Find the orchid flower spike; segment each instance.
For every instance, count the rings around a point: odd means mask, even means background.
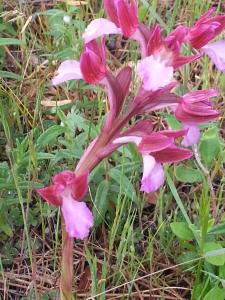
[[[186,128],[181,130],[174,131],[170,130],[160,131],[156,133],[152,133],[146,136],[135,136],[129,135],[116,138],[112,143],[116,144],[135,143],[138,151],[142,154],[143,162],[143,175],[141,183],[141,190],[148,193],[157,191],[164,183],[164,171],[161,163],[171,163],[181,161],[191,157],[193,153],[187,149],[180,148],[174,145],[174,139],[184,136],[187,132]]]
[[[93,217],[91,212],[85,203],[80,200],[87,194],[88,184],[88,173],[84,173],[84,174],[80,176],[76,176],[74,172],[68,171],[64,171],[53,177],[53,185],[43,188],[37,190],[40,196],[50,204],[54,206],[60,206],[64,217],[65,223],[66,231],[70,237],[74,237],[78,239],[84,239],[88,236],[90,228],[93,226]]]
[[[89,83],[94,84],[101,82],[105,77],[107,72],[106,63],[106,57],[104,39],[101,39],[101,43],[99,44],[94,40],[86,44],[84,50],[81,55],[81,59],[80,62],[73,60],[67,60],[62,63],[59,67],[58,71],[58,75],[52,79],[52,85],[58,85],[66,81],[71,80],[77,80],[82,79]]]
[[[182,146],[191,146],[197,143],[200,137],[200,130],[198,125],[206,123],[214,120],[219,116],[219,112],[212,108],[212,104],[210,100],[211,97],[216,97],[219,93],[213,89],[208,89],[210,90],[205,90],[192,92],[187,94],[182,97],[180,102],[177,106],[175,113],[176,118],[184,124],[184,128],[188,129],[188,133],[184,138],[182,142]]]

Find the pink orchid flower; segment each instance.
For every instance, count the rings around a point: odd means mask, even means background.
[[[180,137],[181,137],[187,133],[186,128],[181,130],[173,131],[170,130],[160,131],[156,133],[152,133],[146,136],[135,136],[129,135],[116,138],[112,143],[116,144],[135,143],[138,151],[142,154],[143,162],[143,174],[141,184],[141,190],[148,193],[157,191],[164,182],[164,171],[161,163],[171,163],[181,161],[189,158],[192,156],[192,152],[186,149],[180,148],[174,145],[174,139]]]
[[[206,123],[214,120],[219,116],[219,112],[212,108],[212,104],[210,100],[211,97],[216,97],[219,93],[213,89],[208,89],[210,90],[205,90],[192,92],[187,94],[183,96],[175,111],[176,118],[184,124],[184,128],[189,129],[187,133],[182,142],[182,146],[191,146],[197,143],[200,137],[200,130],[198,125]]]
[[[104,5],[106,12],[108,16],[111,21],[109,21],[103,18],[97,19],[91,22],[86,29],[83,35],[83,37],[86,43],[101,36],[109,34],[122,34],[128,38],[133,36],[138,26],[138,19],[137,6],[134,0],[130,0],[130,4],[127,0],[104,0]]]
[[[70,237],[74,237],[78,239],[84,239],[88,236],[90,228],[93,226],[93,217],[91,212],[85,203],[80,200],[87,194],[88,184],[88,173],[84,173],[84,174],[80,176],[76,176],[74,172],[68,171],[64,171],[60,173],[53,177],[53,185],[43,188],[37,190],[40,196],[50,204],[54,206],[60,206],[64,217],[65,223],[66,231]]]
[[[197,49],[200,49],[222,32],[225,28],[225,15],[216,16],[212,17],[212,14],[215,12],[216,8],[212,7],[203,15],[200,18],[194,25],[194,26],[190,28],[187,38],[191,46]]]
[[[163,38],[161,34],[161,30],[159,25],[156,25],[151,32],[150,35],[147,46],[147,57],[143,58],[138,64],[137,69],[138,74],[143,81],[143,88],[148,91],[150,90],[154,91],[171,83],[174,81],[173,76],[174,69],[197,59],[202,55],[186,56],[180,56],[181,46],[185,39],[187,32],[187,28],[184,26],[180,26],[172,32],[167,38]]]
[[[219,70],[225,73],[225,40],[221,40],[216,42],[208,44],[202,48],[202,51],[209,56]]]
[[[89,83],[94,84],[101,82],[105,77],[107,72],[106,65],[106,61],[105,46],[104,41],[102,38],[100,45],[94,40],[86,44],[83,53],[82,51],[80,62],[73,60],[67,60],[62,63],[61,64],[58,70],[58,75],[52,79],[52,84],[57,85],[69,80],[77,80],[82,79]]]

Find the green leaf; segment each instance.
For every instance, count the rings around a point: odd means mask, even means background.
[[[0,230],[1,230],[7,235],[11,237],[13,236],[13,232],[10,225],[8,223],[6,217],[2,214],[0,214]]]
[[[168,124],[172,129],[177,130],[182,128],[181,124],[173,115],[165,114],[165,119]]]
[[[50,145],[56,141],[59,135],[60,136],[63,132],[64,134],[65,128],[63,127],[58,125],[54,125],[49,128],[43,133],[40,136],[37,140],[37,144],[36,142],[38,148],[42,148],[48,145]]]
[[[225,298],[225,290],[220,288],[217,286],[216,286],[208,292],[203,299],[204,300],[210,300],[214,299],[219,300],[224,300]]]
[[[207,262],[208,262],[213,265],[217,266],[221,266],[224,265],[225,261],[225,248],[223,248],[220,244],[213,242],[207,242],[209,243],[205,243],[203,250],[204,252],[204,256]]]
[[[0,46],[13,45],[21,45],[21,41],[17,39],[13,38],[0,38]]]
[[[218,129],[215,127],[211,128],[210,128],[204,132],[200,141],[199,148],[200,154],[202,159],[205,164],[210,165],[212,161],[216,158],[219,153],[221,149],[220,138],[219,140]]]
[[[12,72],[5,71],[1,71],[0,69],[0,78],[8,78],[17,80],[21,80],[22,77],[19,75]]]
[[[99,226],[104,220],[106,211],[107,211],[108,205],[108,201],[107,197],[109,189],[109,182],[105,180],[99,184],[96,194],[94,203],[95,203],[94,207],[93,208],[93,213],[95,226]]]
[[[208,232],[208,234],[224,234],[225,232],[225,224],[223,221],[223,223],[213,226]]]
[[[126,176],[119,170],[115,168],[114,168],[109,171],[109,176],[115,180],[120,186],[121,192],[125,194],[128,198],[134,201],[137,201],[137,197],[136,192],[133,186],[129,180],[127,176]]]
[[[176,179],[182,182],[188,183],[201,182],[203,179],[201,172],[199,170],[184,166],[185,165],[180,165],[176,167],[175,168],[175,173]]]
[[[171,229],[174,234],[179,238],[183,240],[193,240],[194,238],[193,232],[192,232],[187,223],[183,222],[174,222],[170,224]]]

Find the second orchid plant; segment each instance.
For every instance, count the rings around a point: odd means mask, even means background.
[[[212,16],[216,9],[212,8],[201,17],[191,28],[181,25],[176,28],[167,36],[163,36],[159,24],[150,28],[138,21],[138,8],[135,0],[104,0],[104,7],[109,20],[101,18],[92,21],[86,29],[83,36],[85,44],[80,58],[80,62],[73,60],[64,61],[59,67],[57,76],[53,78],[52,85],[58,85],[69,80],[83,80],[88,83],[100,85],[104,88],[107,95],[110,108],[100,134],[89,144],[74,171],[64,171],[54,176],[52,185],[38,190],[40,196],[50,204],[61,208],[63,229],[64,233],[61,284],[61,299],[72,299],[72,277],[73,273],[72,258],[73,238],[80,239],[86,239],[93,225],[93,216],[83,199],[88,189],[88,178],[93,169],[104,159],[109,156],[122,145],[129,143],[134,143],[143,160],[143,172],[140,190],[147,193],[156,192],[164,183],[163,163],[175,163],[192,157],[192,150],[185,148],[197,143],[200,137],[200,130],[199,125],[215,120],[220,114],[212,107],[211,98],[216,97],[219,93],[214,89],[192,91],[182,96],[176,95],[175,90],[178,84],[173,75],[175,70],[207,54],[213,61],[218,69],[225,72],[225,40],[210,42],[225,29],[225,15]],[[139,86],[135,96],[130,97],[130,86],[132,74],[132,70],[128,65],[115,74],[108,68],[106,61],[106,51],[104,36],[109,34],[118,34],[138,42],[140,46],[140,58],[135,69],[137,73],[135,86]],[[179,130],[173,130],[169,128],[165,130],[155,131],[151,119],[138,121],[135,125],[130,126],[129,122],[133,117],[148,113],[150,119],[153,111],[168,108],[184,126]],[[189,56],[182,56],[181,51],[184,44],[189,45],[195,54]],[[182,147],[177,144],[177,139],[182,139],[181,143]]]

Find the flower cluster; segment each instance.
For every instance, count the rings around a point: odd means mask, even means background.
[[[123,144],[134,143],[143,159],[143,175],[141,183],[141,191],[149,193],[157,191],[164,182],[164,176],[163,163],[175,163],[192,157],[192,150],[183,148],[175,144],[182,138],[181,145],[187,147],[197,143],[200,137],[199,125],[215,120],[219,114],[212,106],[210,98],[217,96],[218,92],[214,89],[194,91],[181,96],[175,94],[174,89],[178,84],[174,78],[174,70],[201,57],[205,53],[211,58],[219,70],[225,71],[225,41],[210,42],[225,29],[225,15],[212,16],[216,9],[212,8],[205,14],[190,28],[181,24],[167,36],[163,36],[159,25],[149,28],[138,21],[138,8],[135,0],[104,0],[104,7],[109,20],[101,18],[92,21],[87,27],[83,35],[85,46],[80,58],[80,62],[73,60],[64,61],[59,67],[57,76],[53,77],[52,84],[57,85],[69,80],[83,80],[89,83],[103,86],[108,95],[110,109],[101,132],[88,146],[74,171],[65,171],[53,177],[53,185],[38,190],[39,194],[52,205],[60,206],[65,220],[66,230],[69,236],[83,239],[87,237],[93,224],[93,217],[85,203],[81,201],[87,192],[88,184],[88,174],[105,158]],[[137,94],[129,100],[127,105],[123,105],[129,92],[132,73],[131,67],[125,67],[115,76],[106,65],[106,51],[104,37],[109,34],[118,34],[138,42],[140,46],[141,58],[137,65],[137,73],[141,82]],[[134,116],[164,108],[168,107],[183,126],[180,130],[164,130],[155,132],[151,120],[142,120],[129,128],[129,120]],[[183,44],[188,44],[195,52],[190,56],[182,56],[181,52]]]

